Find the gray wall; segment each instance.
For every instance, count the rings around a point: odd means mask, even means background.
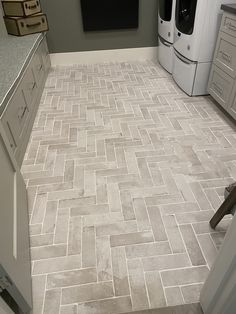
[[[147,47],[157,46],[157,0],[140,0],[139,24],[139,28],[134,30],[103,31],[101,32],[83,32],[82,19],[80,4],[80,0],[40,0],[44,11],[48,17],[50,30],[48,34],[48,41],[50,52],[56,53],[61,52],[89,51],[94,50],[117,49],[124,48]]]

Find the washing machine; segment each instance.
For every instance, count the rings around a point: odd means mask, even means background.
[[[223,12],[221,9],[221,5],[228,2],[228,0],[176,0],[176,14],[175,19],[174,42],[173,75],[173,77],[177,84],[190,96],[197,96],[207,94],[207,86],[217,38]]]
[[[158,50],[159,48],[158,55],[159,63],[170,73],[172,73],[173,63],[173,56],[174,58],[173,49],[174,36],[175,20],[175,10],[176,0],[159,0],[158,3],[158,31],[159,45]]]

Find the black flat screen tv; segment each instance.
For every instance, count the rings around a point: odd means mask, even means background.
[[[138,28],[139,14],[139,0],[81,0],[81,5],[84,31],[93,31],[112,30],[123,29]]]

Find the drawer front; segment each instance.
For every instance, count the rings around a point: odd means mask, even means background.
[[[13,96],[9,103],[7,108],[2,118],[5,125],[7,124],[17,146],[20,142],[23,130],[26,124],[29,117],[29,112],[22,89],[23,88],[19,88]]]
[[[225,108],[229,105],[230,96],[233,88],[233,84],[234,82],[232,78],[227,74],[216,66],[214,65],[213,65],[210,76],[208,88],[209,93],[210,93],[215,100]]]
[[[236,83],[235,83],[233,91],[231,96],[230,103],[228,110],[232,117],[236,120]]]
[[[226,13],[223,14],[223,15],[221,27],[221,31],[225,32],[230,35],[236,37],[236,16],[232,14]]]
[[[214,61],[214,63],[232,77],[235,78],[236,76],[236,38],[226,34],[227,33],[220,32],[219,35],[215,52]]]
[[[43,41],[42,42],[41,47],[42,51],[41,49],[42,57],[43,61],[46,72],[48,72],[51,66],[51,64],[49,52],[47,44],[45,37]]]
[[[34,105],[35,100],[37,96],[38,89],[36,80],[34,76],[32,63],[27,70],[22,81],[22,91],[27,105],[30,111]]]
[[[18,25],[19,36],[20,35],[26,35],[40,32],[44,32],[48,30],[48,25],[46,15],[35,15],[35,16],[24,18],[26,19],[21,19],[17,21]]]
[[[17,144],[14,138],[9,124],[8,121],[3,118],[2,120],[5,132],[7,137],[9,141],[10,146],[13,152],[14,154],[17,148]]]
[[[42,55],[41,51],[41,47],[39,47],[34,56],[32,62],[33,71],[36,82],[38,87],[39,87],[44,77],[45,73],[45,72]]]

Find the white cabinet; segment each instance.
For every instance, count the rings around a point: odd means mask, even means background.
[[[45,37],[39,45],[33,55],[17,86],[10,99],[2,115],[1,119],[12,150],[19,166],[21,166],[27,146],[33,124],[40,100],[42,92],[48,72],[50,68],[50,60],[47,45]]]
[[[235,78],[236,76],[236,37],[233,37],[223,32],[219,32],[219,37],[216,48],[215,55],[214,63],[225,72],[233,78]]]
[[[210,76],[210,80],[209,82],[208,89],[210,93],[221,106],[225,108],[227,107],[229,102],[231,93],[233,88],[233,84],[234,82],[232,78],[218,67],[215,65],[213,65]]]
[[[42,40],[36,48],[30,58],[26,60],[26,65],[23,73],[20,73],[16,84],[10,91],[11,95],[7,103],[4,103],[4,110],[1,115],[0,120],[0,167],[1,171],[0,180],[0,268],[0,286],[5,294],[6,292],[13,298],[20,310],[19,313],[29,313],[32,306],[31,271],[28,214],[28,204],[26,187],[22,176],[20,170],[41,97],[44,86],[50,66],[50,60],[45,37]],[[0,314],[2,309],[0,303]],[[4,300],[3,293],[1,295]]]
[[[216,48],[208,85],[208,90],[211,95],[232,117],[236,119],[236,16],[230,13],[224,12],[222,19],[220,31],[218,37]]]
[[[228,110],[229,110],[229,112],[234,118],[236,121],[236,81],[234,87],[232,94],[231,93],[231,97]]]
[[[15,301],[23,312],[24,313],[28,313],[32,304],[30,261],[29,241],[28,220],[28,214],[27,193],[23,178],[17,165],[15,160],[11,156],[6,137],[3,130],[0,127],[0,166],[1,170],[0,185],[0,197],[1,201],[0,212],[0,246],[1,250],[0,259],[0,276],[1,282],[5,282],[5,289]]]

